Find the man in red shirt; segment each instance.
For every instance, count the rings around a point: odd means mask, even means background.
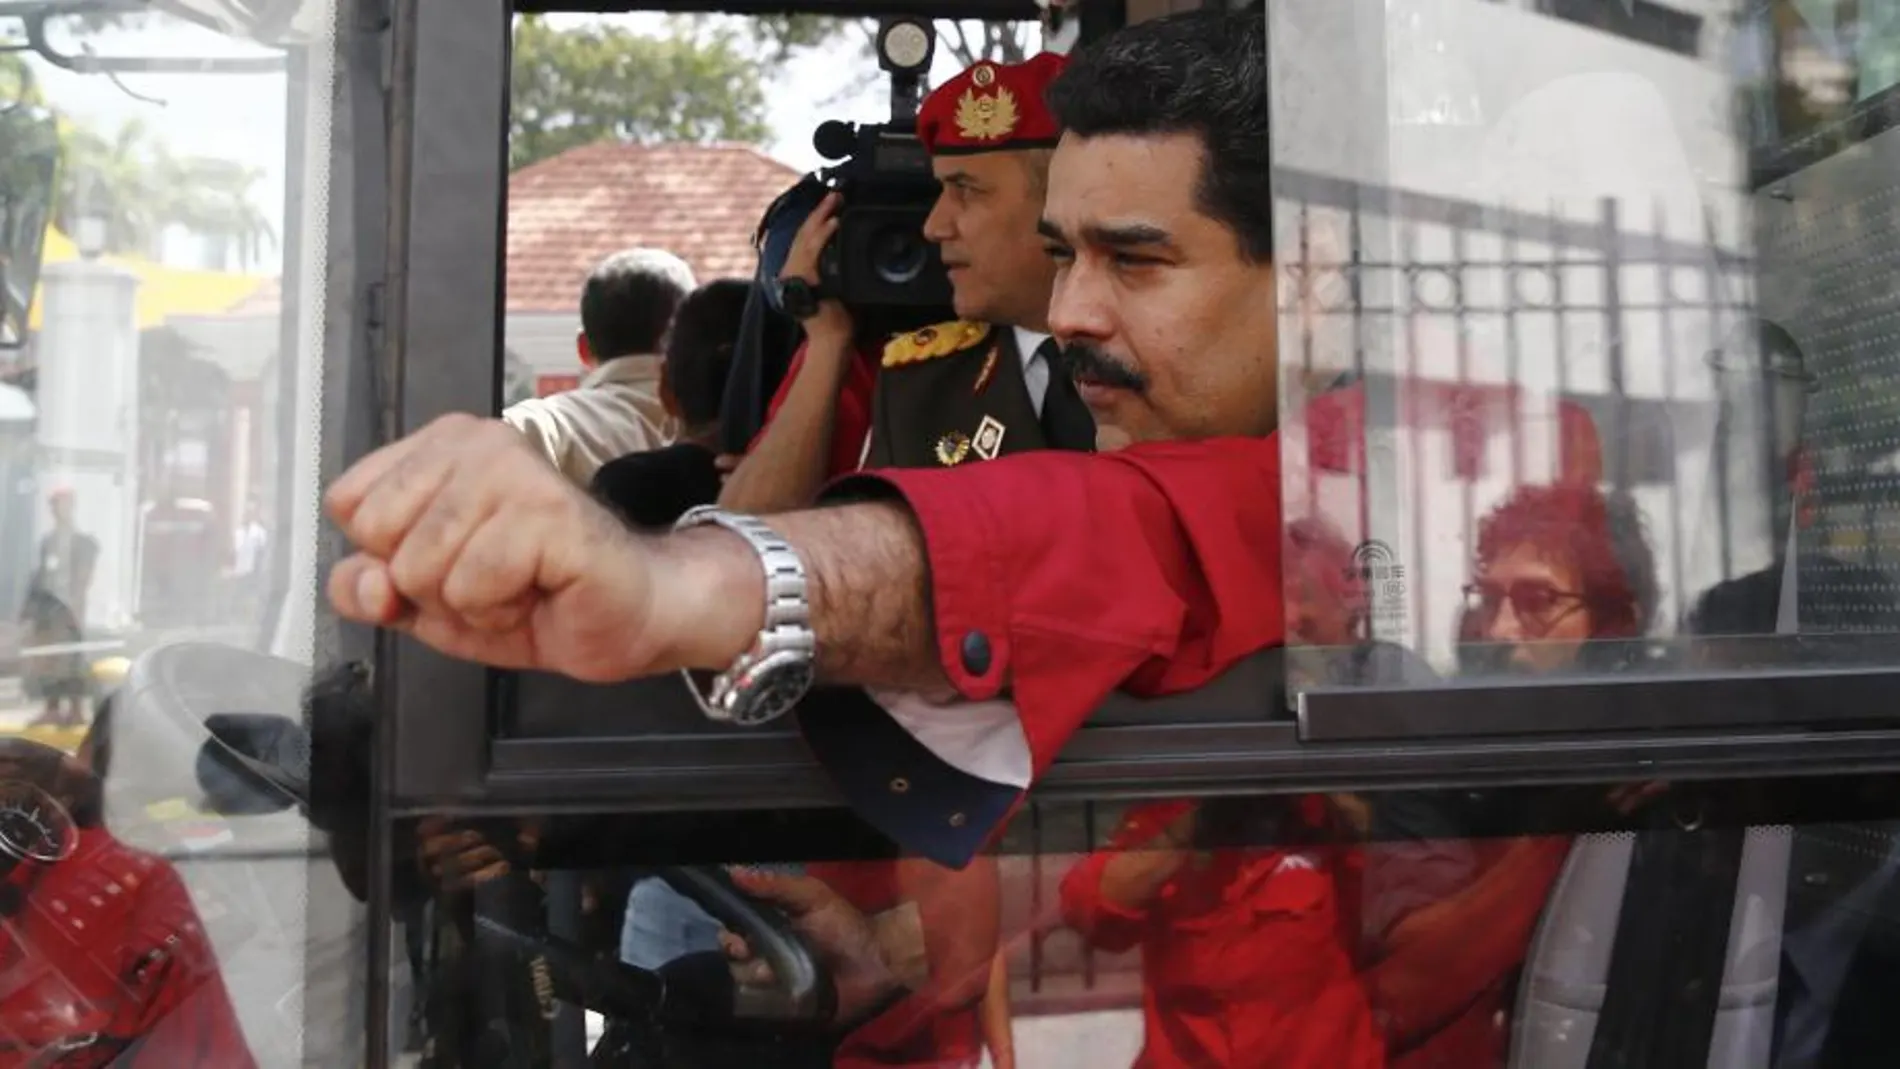
[[[1152,695],[1196,688],[1255,651],[1284,642],[1272,239],[1264,32],[1261,16],[1205,11],[1139,24],[1076,58],[1049,96],[1066,133],[1053,158],[1042,231],[1057,268],[1049,319],[1072,374],[1115,454],[1042,452],[949,470],[884,470],[834,487],[835,506],[772,516],[769,526],[797,551],[819,678],[911,694],[919,699],[901,714],[864,703],[815,704],[798,718],[810,746],[859,813],[914,854],[951,867],[966,866],[1078,728],[1113,690]],[[329,596],[343,616],[400,629],[452,656],[606,682],[689,667],[723,671],[759,643],[768,583],[752,544],[723,530],[694,529],[659,537],[628,532],[484,420],[452,416],[361,461],[331,487],[327,507],[359,552],[332,571]]]
[[[1194,689],[1253,652],[1284,642],[1271,214],[1264,30],[1259,14],[1201,11],[1140,24],[1077,60],[1049,94],[1066,132],[1053,161],[1042,229],[1058,267],[1049,320],[1099,426],[1130,448],[1108,455],[1038,452],[954,470],[885,471],[839,484],[832,493],[849,504],[772,516],[770,527],[795,549],[805,576],[818,677],[964,703],[926,706],[903,720],[873,707],[802,715],[801,730],[859,812],[913,852],[953,867],[965,864],[1108,693],[1156,694]],[[685,668],[724,670],[757,644],[765,617],[766,579],[753,546],[725,530],[694,529],[659,537],[629,532],[489,421],[451,415],[361,461],[330,487],[328,509],[359,552],[332,570],[329,596],[343,616],[402,630],[454,657],[605,682]]]

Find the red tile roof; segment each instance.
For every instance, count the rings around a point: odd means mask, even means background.
[[[507,240],[506,308],[508,312],[572,312],[588,272],[609,254],[636,245],[665,248],[686,260],[702,282],[721,277],[751,275],[756,261],[750,237],[766,207],[798,178],[798,172],[749,145],[727,143],[642,145],[606,142],[580,147],[517,171],[510,179]]]

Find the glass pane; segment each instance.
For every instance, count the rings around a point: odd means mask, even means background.
[[[1890,790],[1849,785],[1776,782],[1739,787],[1645,784],[1569,789],[1031,804],[989,853],[957,872],[904,857],[815,813],[741,826],[700,815],[526,813],[474,822],[439,814],[401,827],[396,972],[422,990],[417,1028],[445,1064],[504,1046],[542,1064],[745,1066],[1326,1067],[1440,1069],[1523,1067],[1881,1064],[1895,1052],[1875,984],[1893,964],[1895,861]],[[806,985],[837,992],[841,1016],[821,998],[800,999]],[[1803,816],[1797,824],[1763,822],[1767,813]]]
[[[1307,678],[1343,679],[1333,650],[1372,639],[1405,649],[1413,674],[1465,679],[1891,663],[1878,640],[1896,628],[1891,531],[1894,402],[1885,324],[1898,305],[1887,236],[1895,229],[1887,68],[1897,31],[1883,4],[1739,0],[1694,5],[1295,0],[1270,6],[1282,289],[1290,618],[1303,622]],[[1351,92],[1338,92],[1338,69],[1364,72]]]
[[[347,358],[354,301],[326,302],[336,268],[348,264],[346,193],[331,184],[339,18],[331,2],[211,4],[144,5],[9,5],[0,29],[0,561],[0,967],[0,1063],[250,1066],[361,1063],[362,920],[318,837],[285,795],[232,762],[230,747],[276,758],[305,779],[299,757],[241,716],[298,717],[311,662],[323,654],[314,614],[319,481],[325,360]]]

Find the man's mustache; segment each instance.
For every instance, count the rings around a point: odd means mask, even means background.
[[[1057,370],[1075,380],[1096,383],[1107,387],[1124,389],[1140,394],[1148,389],[1147,377],[1134,368],[1109,355],[1093,344],[1085,341],[1075,341],[1061,348]]]

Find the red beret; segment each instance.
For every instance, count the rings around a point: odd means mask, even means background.
[[[917,135],[929,153],[948,155],[1052,147],[1061,133],[1044,99],[1044,92],[1065,66],[1068,57],[1044,51],[1020,64],[1002,64],[982,60],[932,91],[918,111]]]

